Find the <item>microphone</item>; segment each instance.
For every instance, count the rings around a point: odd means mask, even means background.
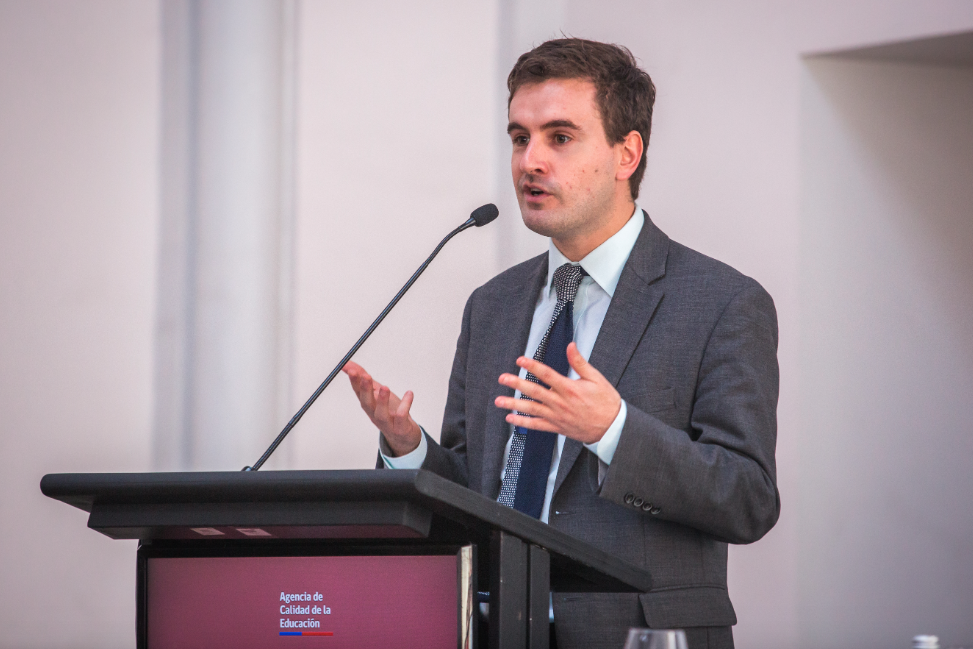
[[[472,212],[469,219],[449,233],[415,272],[360,338],[339,362],[307,401],[292,418],[254,465],[245,467],[242,471],[257,471],[274,452],[295,425],[359,349],[433,260],[448,241],[461,232],[472,227],[481,227],[495,220],[499,214],[498,208],[492,203],[481,206]]]
[[[491,222],[497,218],[499,214],[499,210],[494,204],[490,203],[482,206],[478,208],[471,213],[470,220],[474,221],[476,227],[481,227]]]

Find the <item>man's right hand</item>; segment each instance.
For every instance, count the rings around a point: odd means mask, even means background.
[[[359,399],[361,406],[372,422],[380,431],[395,456],[402,456],[416,449],[419,445],[422,434],[420,427],[411,417],[410,410],[414,397],[413,392],[407,391],[400,400],[387,386],[378,383],[357,363],[350,361],[341,369],[349,376],[352,387]]]

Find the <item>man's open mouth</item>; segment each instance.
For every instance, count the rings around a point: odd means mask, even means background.
[[[539,187],[528,185],[524,186],[524,192],[528,195],[534,197],[538,197],[543,196],[549,194],[545,190]]]

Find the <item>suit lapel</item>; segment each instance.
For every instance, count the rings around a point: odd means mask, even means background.
[[[617,386],[664,294],[664,284],[658,280],[664,276],[669,244],[669,238],[657,228],[645,213],[645,222],[622,273],[591,354],[589,362],[603,374],[612,385]],[[556,493],[584,448],[583,443],[566,438],[554,487]]]
[[[499,384],[497,380],[502,372],[516,374],[520,371],[515,359],[524,355],[539,293],[547,278],[547,254],[538,257],[538,263],[526,282],[519,283],[501,296],[497,304],[499,316],[498,339],[493,347],[497,351],[489,374],[492,385],[487,406],[482,493],[495,499],[499,493],[503,456],[509,436],[509,425],[505,420],[506,411],[496,407],[493,403],[498,396],[514,396],[514,390]]]

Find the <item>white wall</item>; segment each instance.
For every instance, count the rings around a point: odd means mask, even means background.
[[[947,646],[973,640],[973,472],[973,246],[973,70],[811,58],[803,83],[802,123],[804,127],[801,269],[801,371],[803,391],[799,448],[801,465],[798,599],[801,641],[805,647],[891,647],[918,633],[937,633]]]
[[[162,33],[160,159],[160,254],[154,433],[154,467],[161,470],[227,470],[254,463],[281,414],[289,410],[291,282],[293,247],[293,114],[295,3],[290,0],[169,0],[161,5]]]
[[[642,203],[673,238],[734,265],[767,286],[780,314],[782,383],[778,459],[783,508],[780,524],[756,545],[731,548],[730,589],[738,613],[737,646],[759,648],[845,646],[906,646],[912,633],[940,631],[948,640],[970,642],[950,605],[968,606],[968,559],[945,563],[942,556],[969,557],[965,521],[941,518],[969,488],[956,467],[971,458],[959,430],[968,413],[956,395],[969,394],[969,246],[969,209],[941,202],[937,195],[969,199],[947,175],[921,170],[914,185],[891,191],[917,169],[900,164],[903,151],[939,171],[969,166],[968,136],[944,138],[969,102],[963,74],[883,68],[867,95],[854,99],[856,68],[807,67],[802,54],[973,28],[973,9],[968,2],[887,0],[687,3],[658,0],[491,0],[346,3],[306,0],[298,4],[295,282],[293,405],[298,406],[443,235],[482,202],[511,205],[503,136],[506,70],[515,49],[559,32],[624,43],[640,58],[660,89]],[[0,0],[0,450],[8,462],[0,480],[0,646],[131,646],[134,641],[134,547],[87,531],[83,514],[40,496],[37,481],[52,471],[148,470],[151,445],[160,138],[160,25],[158,0],[90,2]],[[415,414],[433,432],[438,430],[462,304],[471,290],[505,265],[543,248],[506,208],[500,222],[453,240],[358,357],[396,390],[416,390]],[[281,449],[297,468],[367,467],[374,462],[376,436],[340,376]],[[823,239],[822,259],[843,258],[862,232],[884,234],[852,270],[857,287],[876,274],[898,273],[907,309],[878,292],[859,305],[854,294],[809,291],[806,279],[835,269],[808,263],[808,246]],[[957,167],[944,167],[938,150],[907,133],[889,141],[862,116],[906,80],[918,82],[931,99],[893,111],[884,125],[944,123],[929,136],[954,154]],[[850,180],[859,215],[804,200]],[[871,331],[854,319],[838,330],[819,326],[824,306],[840,312],[852,305],[876,325]],[[851,425],[900,440],[873,457],[864,441],[839,434]],[[863,397],[826,412],[815,409],[837,384]],[[881,545],[880,558],[923,562],[894,573],[864,551]],[[912,480],[912,456],[945,469]],[[920,427],[934,435],[914,453],[901,451]],[[856,405],[873,398],[889,408],[872,420]],[[853,504],[868,515],[845,518],[838,505]],[[62,608],[55,619],[42,605],[54,602]],[[908,266],[892,263],[905,254],[915,258]],[[854,469],[869,465],[866,485]],[[831,358],[832,368],[803,361]],[[893,345],[906,360],[882,354]],[[907,409],[910,393],[926,399]],[[808,136],[821,150],[801,149]],[[847,235],[835,243],[827,227]],[[853,363],[833,350],[851,349]]]
[[[294,406],[304,401],[437,244],[475,208],[493,200],[493,120],[498,91],[493,85],[497,11],[491,1],[426,2],[304,3],[301,8],[299,44],[296,313]],[[449,373],[463,306],[469,293],[495,273],[497,222],[486,228],[468,230],[450,243],[355,358],[400,395],[411,388],[417,395],[412,414],[438,437]],[[346,378],[342,374],[292,433],[294,468],[374,467],[378,435],[358,406]],[[519,216],[507,212],[499,218],[509,220]]]
[[[40,495],[39,478],[51,472],[149,469],[156,248],[156,145],[159,110],[157,10],[153,2],[0,2],[0,458],[0,647],[121,647],[134,645],[134,542],[114,542],[85,528],[86,516]]]

